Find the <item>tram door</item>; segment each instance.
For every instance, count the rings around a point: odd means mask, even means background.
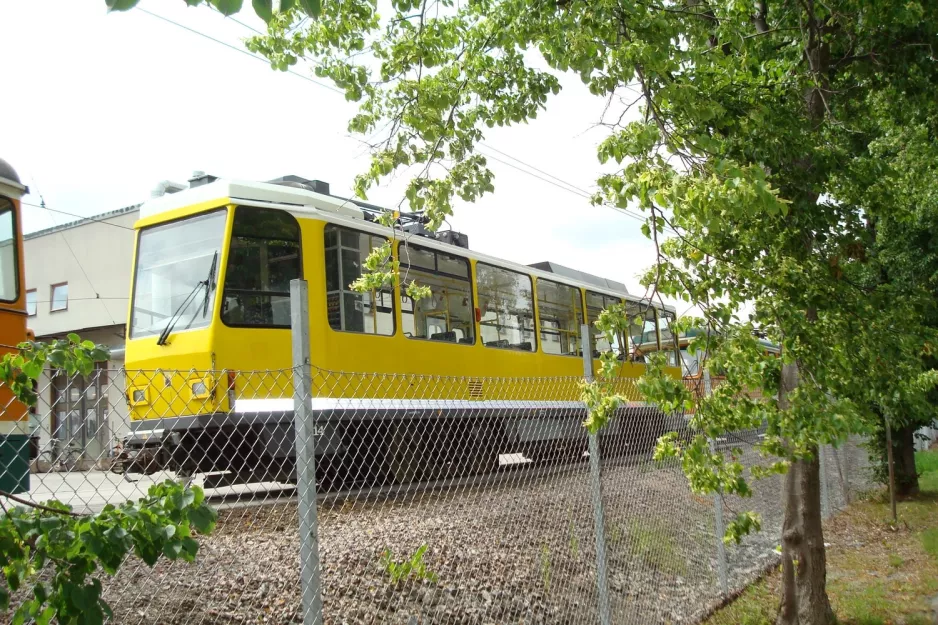
[[[58,440],[63,446],[71,446],[79,452],[82,468],[87,467],[106,456],[110,437],[107,421],[107,369],[97,367],[89,376],[77,375],[70,377],[59,371],[53,378],[53,394],[54,418],[52,437]]]

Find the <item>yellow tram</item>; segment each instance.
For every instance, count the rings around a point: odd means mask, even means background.
[[[581,437],[583,414],[576,382],[583,370],[579,325],[593,322],[604,307],[621,302],[645,319],[638,335],[668,337],[675,310],[632,298],[621,284],[546,262],[527,267],[470,251],[463,234],[427,232],[418,217],[402,216],[404,236],[398,230],[392,253],[400,263],[401,284],[363,295],[350,289],[370,251],[394,233],[375,221],[381,208],[329,195],[328,184],[290,176],[266,183],[207,179],[187,190],[151,200],[140,208],[126,346],[127,392],[133,431],[126,444],[125,470],[220,474],[218,484],[266,479],[289,480],[293,471],[290,280],[307,280],[311,356],[315,394],[312,403],[318,425],[317,457],[322,474],[355,474],[365,481],[397,481],[444,473],[457,464],[472,472],[491,466],[498,454],[525,448],[529,455]],[[423,462],[424,469],[400,469],[395,446],[430,447],[434,436],[452,440],[451,449],[470,450],[471,460]],[[625,333],[611,346],[593,343],[596,352],[611,347],[620,351],[622,383],[641,376],[644,365],[628,357],[630,337]],[[404,291],[411,280],[430,288],[430,296],[413,302]],[[533,378],[553,378],[553,384],[524,382]],[[365,464],[380,468],[361,478]],[[621,431],[637,427],[622,418]]]

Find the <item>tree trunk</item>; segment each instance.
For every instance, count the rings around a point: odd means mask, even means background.
[[[812,458],[792,462],[785,478],[783,492],[784,518],[782,533],[782,595],[776,625],[832,625],[835,620],[826,592],[826,557],[821,519],[820,478],[818,452],[816,447]],[[788,394],[798,386],[798,368],[796,363],[783,365],[778,407],[784,410],[790,409]]]
[[[895,468],[896,494],[900,497],[907,497],[917,495],[919,491],[918,475],[915,466],[914,434],[916,430],[916,425],[906,425],[893,432],[894,436],[893,444]]]

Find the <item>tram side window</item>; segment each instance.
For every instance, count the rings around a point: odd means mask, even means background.
[[[406,337],[464,344],[474,344],[474,325],[469,263],[466,259],[448,254],[401,243],[399,248],[400,270],[402,278],[401,308],[403,333]],[[403,292],[411,282],[431,288],[430,296],[414,301]]]
[[[640,303],[628,301],[626,305],[626,313],[629,324],[628,334],[630,346],[629,360],[636,362],[644,362],[646,353],[657,349],[657,335],[645,336],[645,317],[649,314],[654,314],[653,308],[647,303]]]
[[[674,367],[681,366],[681,358],[679,349],[677,332],[674,328],[675,318],[675,314],[668,311],[659,311],[660,339],[661,345],[661,349],[666,352],[667,360],[667,365]]]
[[[532,282],[530,276],[498,267],[477,262],[476,269],[479,306],[481,314],[480,335],[484,346],[535,352],[536,346],[534,326],[534,308]]]
[[[327,302],[327,314],[330,327],[336,330],[388,336],[394,334],[393,299],[393,290],[389,289],[360,293],[352,290],[350,285],[361,276],[364,263],[372,249],[379,247],[385,243],[386,238],[330,225],[325,226],[325,259]]]
[[[7,198],[0,197],[0,300],[8,302],[16,301],[18,294],[17,258],[18,252],[15,235],[16,231],[14,218],[13,205]]]
[[[222,313],[222,321],[231,326],[276,327],[290,327],[290,281],[301,277],[300,240],[300,228],[295,218],[285,211],[265,208],[236,207],[226,272]]]
[[[625,344],[624,337],[617,335],[613,337],[613,344],[609,343],[604,334],[595,327],[595,323],[602,311],[615,305],[621,304],[621,300],[616,297],[593,292],[588,290],[586,295],[588,322],[595,356],[602,352],[612,350],[618,354],[622,354],[622,348]]]
[[[537,291],[541,345],[544,353],[577,356],[579,348],[579,333],[582,316],[581,294],[578,288],[538,278],[537,283]]]

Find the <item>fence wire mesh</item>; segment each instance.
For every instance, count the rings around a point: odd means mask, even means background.
[[[312,368],[307,392],[295,393],[298,370],[212,372],[98,370],[89,377],[46,376],[38,387],[39,403],[30,415],[34,450],[29,491],[20,496],[37,503],[56,499],[85,514],[144,495],[150,485],[172,478],[203,486],[220,515],[216,531],[201,538],[195,563],[161,561],[151,568],[131,556],[117,574],[103,577],[105,599],[114,610],[113,623],[209,624],[236,623],[602,623],[599,575],[605,569],[609,623],[688,623],[703,617],[729,591],[739,589],[776,561],[782,517],[780,477],[756,482],[751,500],[693,495],[678,463],[652,460],[655,438],[673,429],[687,435],[685,415],[667,415],[640,402],[632,380],[618,390],[631,399],[598,439],[599,456],[591,459],[578,388],[582,378],[480,378],[342,373]],[[854,440],[840,448],[822,450],[828,512],[837,512],[869,486],[865,450]],[[298,465],[294,410],[298,400],[308,412],[301,446],[315,465],[315,504],[304,509],[316,519],[314,548],[301,563],[301,509],[295,482],[310,466]],[[737,511],[754,509],[763,516],[763,531],[720,550],[717,509],[729,520]],[[730,433],[713,442],[718,449],[740,448],[745,466],[767,462],[757,452],[760,431]],[[304,601],[299,572],[304,565],[319,574],[321,604]],[[591,461],[599,463],[600,481],[591,480]],[[604,522],[596,525],[599,501]]]

